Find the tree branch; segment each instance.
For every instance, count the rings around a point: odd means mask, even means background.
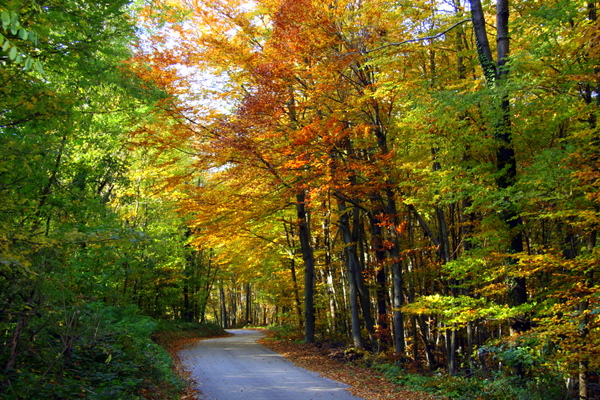
[[[409,43],[421,41],[437,39],[458,26],[464,23],[472,21],[470,18],[458,22],[454,24],[445,30],[435,35],[426,37],[420,38],[411,39],[400,42],[389,43],[371,50],[367,50],[366,53],[367,54],[389,47],[394,46],[398,46]]]

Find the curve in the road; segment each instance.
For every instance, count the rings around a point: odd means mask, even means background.
[[[263,334],[257,331],[247,330],[227,330],[234,335],[224,338],[203,340],[179,352],[184,365],[198,384],[198,388],[202,393],[202,399],[213,400],[361,400],[346,391],[347,385],[322,377],[316,373],[296,366],[285,358],[256,342]]]

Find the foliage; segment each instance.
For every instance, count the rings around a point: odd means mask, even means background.
[[[526,381],[521,380],[517,377],[495,375],[487,376],[481,373],[471,377],[451,376],[439,374],[430,376],[408,372],[399,367],[392,364],[378,364],[375,369],[383,372],[392,381],[417,391],[422,391],[458,400],[536,400],[549,399],[556,400],[569,399],[570,396],[560,378],[550,373],[546,374],[540,374],[536,380]]]
[[[0,98],[0,277],[0,338],[5,345],[0,353],[0,398],[23,398],[174,398],[182,384],[172,371],[169,356],[149,339],[157,323],[136,310],[157,317],[180,312],[180,289],[173,279],[181,279],[190,249],[186,248],[185,226],[168,195],[158,196],[156,176],[147,175],[158,167],[150,167],[148,159],[161,160],[157,152],[136,149],[131,143],[132,132],[152,120],[157,103],[169,97],[155,85],[139,78],[128,64],[135,35],[136,6],[125,0],[89,1],[18,1],[3,2],[1,7]]]
[[[112,398],[129,399],[154,398],[157,394],[165,398],[175,398],[184,383],[173,373],[171,360],[166,352],[149,338],[156,328],[157,322],[148,317],[141,316],[133,306],[128,308],[109,306],[99,301],[53,310],[56,320],[51,326],[46,326],[36,337],[34,342],[28,344],[29,351],[36,355],[32,360],[3,376],[3,380],[8,379],[12,384],[4,390],[3,399],[52,399],[73,398],[108,399]]]
[[[162,346],[167,346],[182,340],[221,336],[227,334],[222,327],[214,323],[202,323],[177,320],[159,320],[157,328],[153,335],[153,339]]]
[[[268,327],[269,331],[273,333],[274,340],[285,341],[298,341],[302,338],[296,326],[289,324],[283,325],[273,325]]]
[[[497,1],[499,20],[489,3],[476,0],[393,2],[382,0],[328,2],[276,0],[161,1],[133,4],[125,0],[43,2],[9,0],[0,7],[0,226],[0,336],[9,346],[0,355],[5,370],[16,371],[61,334],[51,318],[77,310],[102,298],[107,308],[135,304],[143,314],[191,322],[214,318],[222,327],[248,324],[316,326],[316,337],[345,337],[356,347],[385,353],[393,348],[398,357],[433,371],[444,365],[451,376],[444,390],[462,396],[473,382],[461,380],[460,373],[493,370],[499,374],[489,387],[509,382],[519,398],[529,383],[532,397],[551,374],[570,382],[576,378],[582,398],[600,367],[598,259],[599,177],[597,2],[581,1]],[[58,360],[43,359],[48,372],[69,364],[72,357],[61,351]],[[13,374],[1,384],[3,391],[18,384],[20,378]],[[125,394],[140,382],[123,381],[120,388]],[[106,335],[110,347],[117,346],[116,336]]]
[[[432,370],[444,365],[450,373],[489,367],[501,372],[508,362],[534,383],[539,363],[566,380],[577,376],[582,392],[597,371],[598,178],[597,3],[552,1],[540,6],[527,1],[496,2],[508,19],[493,24],[492,3],[476,1],[428,2],[344,1],[333,4],[311,1],[264,0],[250,4],[225,0],[210,2],[164,2],[169,21],[149,11],[144,14],[150,33],[136,58],[149,66],[145,74],[176,98],[167,106],[172,128],[167,134],[151,128],[139,132],[146,145],[186,149],[195,155],[189,166],[197,171],[198,185],[189,185],[180,204],[194,226],[192,243],[215,248],[224,273],[219,279],[219,314],[225,323],[229,312],[239,316],[238,303],[251,300],[239,295],[244,284],[253,284],[274,319],[303,321],[296,266],[305,265],[305,313],[316,303],[317,327],[323,337],[345,336],[356,347],[395,351]],[[498,345],[498,355],[483,366],[476,353]],[[510,347],[521,340],[531,340],[531,345]],[[312,263],[317,281],[312,297]],[[493,26],[498,40],[488,40]],[[527,357],[543,353],[543,361]]]

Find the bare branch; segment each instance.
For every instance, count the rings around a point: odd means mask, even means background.
[[[436,39],[444,35],[453,29],[460,25],[471,21],[470,18],[458,22],[454,24],[445,30],[435,35],[426,37],[420,38],[411,39],[400,42],[389,43],[371,50],[367,50],[366,53],[368,54],[385,48],[394,46],[398,46],[409,43]]]

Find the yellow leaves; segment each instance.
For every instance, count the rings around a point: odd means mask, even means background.
[[[401,310],[407,313],[414,314],[437,315],[447,324],[454,324],[463,325],[470,321],[474,321],[482,318],[490,320],[507,320],[530,309],[533,305],[526,305],[512,308],[502,304],[498,304],[483,298],[476,298],[468,296],[446,296],[435,294],[436,295],[421,296],[413,303],[403,306]]]

